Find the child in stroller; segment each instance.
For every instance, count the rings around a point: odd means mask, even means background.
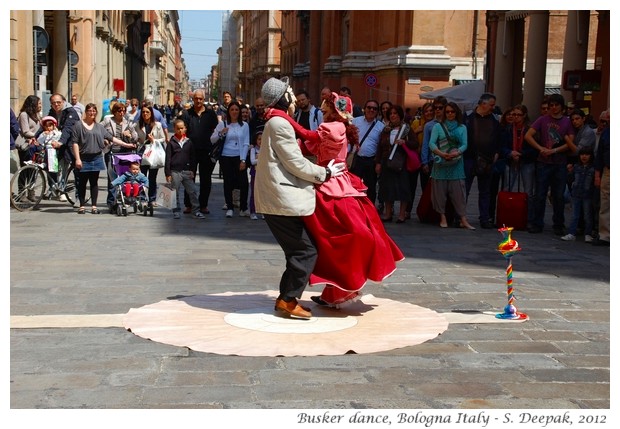
[[[141,211],[146,216],[148,211],[153,216],[153,207],[151,202],[145,203],[148,199],[148,179],[140,170],[140,156],[135,154],[115,154],[113,160],[113,164],[118,177],[111,182],[111,184],[115,191],[115,201],[114,205],[118,217],[122,215],[127,216],[127,210],[128,206],[133,206],[134,212]]]

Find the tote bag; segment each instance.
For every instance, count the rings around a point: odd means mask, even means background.
[[[458,144],[455,140],[451,135],[443,123],[439,123],[444,132],[445,137],[437,141],[437,146],[440,151],[448,153],[458,152]],[[460,160],[461,156],[456,157],[449,160],[446,160],[436,155],[435,154],[434,160],[437,164],[443,167],[446,166],[451,166],[456,164]]]
[[[145,150],[142,157],[142,165],[150,166],[150,169],[155,169],[164,167],[166,158],[165,149],[162,142],[156,141],[151,144],[145,145]]]
[[[159,191],[156,202],[159,206],[164,207],[170,209],[174,209],[177,205],[177,201],[176,190],[172,188],[170,184],[166,183],[158,187]]]

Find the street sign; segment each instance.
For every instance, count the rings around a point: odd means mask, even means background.
[[[124,91],[125,89],[125,84],[124,79],[113,79],[113,88],[117,93],[120,91]]]
[[[77,65],[79,61],[79,57],[77,53],[76,52],[72,50],[68,50],[68,57],[70,66],[75,66]]]
[[[43,51],[48,47],[49,41],[49,35],[45,29],[39,26],[33,26],[33,42],[35,50],[35,53],[39,53]]]
[[[70,81],[72,82],[76,82],[78,79],[78,69],[75,67],[71,67],[70,70]]]
[[[374,73],[370,73],[365,76],[365,81],[366,85],[370,87],[374,87],[377,85],[378,81],[378,80],[377,76]]]

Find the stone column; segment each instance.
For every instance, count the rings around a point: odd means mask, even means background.
[[[575,70],[586,70],[587,60],[589,33],[589,23],[590,11],[584,11],[568,10],[563,58],[562,73],[562,79],[566,71]],[[573,91],[561,91],[566,101],[573,101]],[[578,96],[576,98],[583,98]]]
[[[548,43],[549,21],[549,11],[545,10],[530,10],[529,15],[530,23],[529,27],[526,60],[523,103],[528,107],[531,119],[535,119],[538,115],[540,104],[544,96]]]
[[[591,112],[596,120],[598,120],[600,113],[610,107],[610,35],[610,10],[597,10],[598,16],[598,23],[596,39],[596,44],[595,63],[594,68],[601,71],[601,91],[596,91],[592,93]]]
[[[59,93],[67,96],[69,89],[68,85],[69,81],[68,54],[67,48],[68,44],[67,33],[67,29],[66,10],[58,10],[53,12],[54,20],[54,24],[53,35],[51,35],[51,41],[53,44],[54,57],[52,61],[53,66],[52,73],[52,80],[53,88],[50,89],[54,93]]]
[[[311,93],[312,103],[318,107],[320,106],[320,92],[323,85],[322,72],[321,67],[324,49],[323,44],[322,32],[324,16],[327,12],[323,11],[309,11],[309,29],[310,33],[308,51],[309,68],[308,85],[308,89]],[[305,35],[301,34],[299,39],[305,39]]]
[[[511,87],[512,83],[516,77],[513,74],[513,64],[515,56],[514,51],[514,40],[511,22],[506,21],[506,12],[499,11],[497,14],[498,19],[496,28],[497,30],[494,56],[494,84],[493,88],[488,88],[497,96],[497,105],[504,109],[511,104]]]

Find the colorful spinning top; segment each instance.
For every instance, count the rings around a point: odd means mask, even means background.
[[[497,248],[507,261],[506,278],[508,303],[504,308],[504,312],[500,314],[496,314],[496,318],[507,319],[527,320],[528,318],[527,314],[523,313],[519,313],[514,305],[515,297],[514,298],[513,279],[512,257],[521,249],[516,241],[511,236],[513,229],[512,227],[504,227],[497,230],[503,235],[503,240],[498,244]]]

